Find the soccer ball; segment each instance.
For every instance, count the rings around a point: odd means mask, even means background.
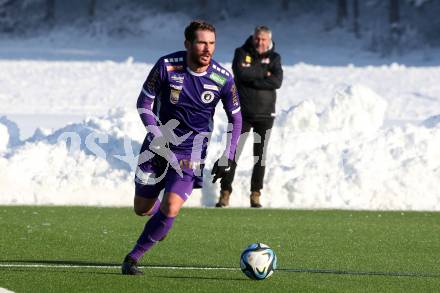
[[[248,277],[255,280],[262,280],[267,278],[271,276],[276,268],[277,264],[277,258],[275,252],[268,246],[262,243],[253,243],[246,248],[241,254],[240,259],[240,266],[243,273]]]

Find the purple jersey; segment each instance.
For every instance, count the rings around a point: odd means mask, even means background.
[[[180,123],[172,130],[175,140],[169,145],[174,154],[189,155],[195,149],[205,152],[207,145],[207,140],[202,137],[208,137],[213,129],[213,117],[217,103],[221,100],[230,122],[234,121],[233,116],[239,116],[241,122],[240,103],[236,87],[232,75],[225,69],[213,60],[206,71],[202,73],[192,72],[186,63],[187,51],[179,51],[160,58],[154,66],[144,84],[138,100],[138,108],[148,108],[154,100],[153,112],[159,119],[163,126],[173,119]],[[228,157],[233,158],[238,140],[239,129],[232,129],[233,134],[226,153]],[[140,115],[145,125],[159,124],[151,119],[150,115]]]

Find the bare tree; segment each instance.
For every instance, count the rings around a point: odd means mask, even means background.
[[[391,35],[398,38],[400,37],[401,29],[400,19],[399,0],[389,0],[389,20]]]
[[[337,17],[336,22],[339,27],[342,27],[348,16],[347,0],[338,0],[337,5]]]
[[[356,38],[360,38],[359,18],[359,5],[358,0],[353,0],[353,8],[352,6],[353,12],[353,31],[356,37]]]
[[[55,0],[46,0],[46,13],[44,19],[45,22],[49,24],[49,26],[52,26],[54,22],[55,18]]]
[[[282,0],[281,5],[282,9],[285,11],[289,10],[289,0]]]
[[[96,12],[96,0],[89,0],[88,13],[89,19],[92,20],[94,19]]]
[[[383,38],[382,43],[382,56],[388,56],[395,52],[401,55],[402,49],[401,42],[401,38],[403,30],[402,29],[400,17],[400,13],[399,0],[388,0],[388,8],[389,32],[388,36]]]
[[[14,29],[15,25],[15,21],[11,13],[14,0],[2,0],[4,1],[0,1],[0,31],[7,32],[12,32]]]

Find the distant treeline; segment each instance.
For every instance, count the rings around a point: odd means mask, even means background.
[[[58,25],[79,25],[86,26],[115,14],[119,11],[124,10],[124,17],[129,17],[130,11],[137,13],[144,11],[146,17],[151,10],[157,13],[182,13],[194,18],[204,18],[212,21],[243,16],[250,11],[261,12],[261,19],[276,18],[280,15],[287,15],[293,17],[307,13],[311,14],[332,16],[333,22],[325,24],[327,29],[332,29],[337,27],[349,30],[358,38],[368,37],[377,39],[371,43],[402,43],[402,39],[409,38],[422,37],[424,42],[434,45],[440,45],[440,1],[432,0],[371,0],[367,1],[355,0],[282,0],[278,1],[264,0],[243,0],[239,1],[231,0],[132,0],[33,0],[0,0],[0,32],[4,33],[23,34],[40,29],[52,28]]]

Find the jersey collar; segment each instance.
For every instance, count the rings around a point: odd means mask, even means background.
[[[206,71],[199,73],[192,71],[189,67],[188,65],[186,68],[187,70],[191,75],[200,77],[201,76],[205,76],[208,72],[209,66],[208,69]]]

